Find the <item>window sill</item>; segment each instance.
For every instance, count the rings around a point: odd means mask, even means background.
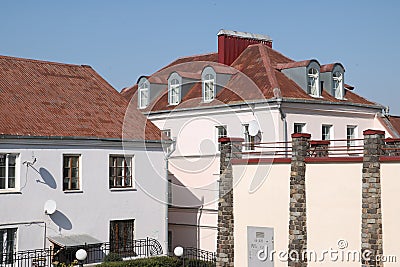
[[[83,193],[83,190],[64,190],[66,191],[62,191],[66,194],[70,194],[79,193]]]
[[[0,194],[22,194],[22,192],[21,191],[17,191],[3,190],[5,191],[0,190]]]
[[[321,96],[317,96],[315,95],[310,94],[308,95],[314,98],[322,99],[325,98]]]
[[[135,188],[110,188],[109,190],[112,192],[127,191],[137,191],[137,189]]]

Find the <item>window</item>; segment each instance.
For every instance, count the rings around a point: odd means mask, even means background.
[[[208,102],[213,100],[215,96],[215,87],[214,76],[211,74],[206,74],[203,83],[204,92],[203,95],[204,102]]]
[[[332,125],[322,125],[322,140],[330,140],[332,136],[331,137],[331,133]]]
[[[223,137],[227,137],[227,127],[225,126],[216,126],[217,131],[217,135],[218,151],[222,150],[221,149],[221,148],[220,144],[218,140]]]
[[[147,106],[149,103],[149,86],[147,82],[143,82],[139,87],[139,108],[142,108],[140,109],[147,107]]]
[[[173,79],[170,83],[169,90],[169,104],[171,105],[175,105],[179,104],[180,100],[180,85],[178,80],[177,79]]]
[[[80,156],[78,155],[64,155],[63,160],[63,189],[64,191],[71,190],[80,190],[79,163]]]
[[[250,135],[249,132],[249,126],[250,125],[246,124],[242,126],[244,127],[244,130],[245,144],[244,149],[247,150],[254,150],[255,148],[255,137]]]
[[[334,94],[337,99],[343,99],[343,75],[341,72],[337,71],[333,73],[333,88]]]
[[[7,229],[0,229],[0,265],[3,266],[3,264],[13,264],[13,255],[16,250],[16,246],[17,228],[11,228]]]
[[[127,256],[130,252],[135,254],[134,233],[134,219],[127,220],[116,220],[110,221],[110,252],[123,253]]]
[[[168,252],[173,252],[172,236],[172,231],[168,231]]]
[[[352,126],[348,125],[347,128],[346,138],[347,140],[347,148],[354,147],[355,145],[356,134],[356,126]]]
[[[294,123],[294,133],[302,133],[304,132],[305,126],[307,124],[303,123]]]
[[[4,190],[15,189],[16,187],[16,163],[17,155],[13,154],[0,154],[0,190]]]
[[[308,86],[309,92],[312,96],[316,96],[318,97],[320,96],[319,83],[319,74],[318,70],[314,68],[310,68],[308,72]]]
[[[132,178],[132,157],[127,157],[123,155],[117,155],[115,156],[110,156],[109,163],[110,172],[109,173],[109,187],[112,188],[128,188],[133,187]]]

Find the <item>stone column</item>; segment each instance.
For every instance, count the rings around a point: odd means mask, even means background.
[[[241,157],[241,154],[235,154],[235,152],[241,152],[243,139],[239,138],[220,138],[219,141],[221,145],[220,166],[219,196],[218,209],[218,222],[217,245],[217,260],[216,267],[230,267],[234,266],[234,229],[233,206],[233,176],[232,172],[231,159]]]
[[[288,265],[288,266],[301,267],[307,266],[307,259],[302,258],[303,251],[307,251],[307,237],[306,214],[306,199],[305,176],[306,167],[305,160],[310,146],[309,141],[312,135],[303,133],[296,133],[292,135],[292,153],[291,166],[290,189],[290,206],[289,229],[289,238],[288,253],[294,257],[299,256],[298,260],[291,260],[289,256]]]
[[[364,150],[362,176],[362,221],[361,238],[362,242],[361,247],[362,252],[367,250],[371,253],[369,262],[362,257],[362,267],[373,266],[383,266],[383,264],[375,261],[375,255],[383,255],[382,232],[381,194],[380,171],[380,164],[379,157],[384,154],[383,149],[385,131],[367,130],[363,132],[364,136]]]

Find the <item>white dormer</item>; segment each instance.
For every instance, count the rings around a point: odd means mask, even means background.
[[[178,73],[174,72],[169,76],[168,81],[168,99],[169,105],[177,105],[180,103],[181,99],[182,89],[181,91],[182,85],[182,78]]]
[[[337,99],[341,99],[340,100],[344,99],[345,95],[344,80],[344,74],[345,70],[342,64],[338,63],[331,63],[333,64],[328,64],[321,66],[320,73],[321,71],[321,81],[323,81],[324,85],[324,89],[331,95]]]
[[[307,67],[307,93],[314,97],[321,97],[320,78],[320,66],[318,62],[314,60],[311,60]]]
[[[203,70],[202,75],[202,91],[203,101],[206,102],[211,102],[216,96],[216,74],[215,70],[212,67],[208,66]]]
[[[149,104],[149,95],[150,85],[148,80],[146,77],[142,77],[139,79],[138,86],[138,105],[139,109],[141,109],[146,108]]]
[[[343,91],[344,93],[343,87],[344,89],[343,78],[343,74],[339,71],[335,71],[333,74],[333,91],[336,99],[343,99],[344,96]]]

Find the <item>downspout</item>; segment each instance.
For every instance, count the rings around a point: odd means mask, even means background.
[[[201,218],[203,213],[204,203],[204,196],[202,196],[202,201],[201,201],[202,203],[199,210],[199,215],[197,223],[197,247],[199,250],[200,246],[200,228]]]
[[[283,111],[282,108],[282,100],[281,98],[277,98],[278,110],[279,110],[281,119],[283,123],[284,140],[285,144],[285,156],[287,159],[288,155],[288,133],[287,124],[286,115]]]
[[[168,219],[169,200],[169,179],[168,181],[169,173],[169,159],[172,154],[176,149],[176,138],[174,138],[171,143],[170,145],[171,149],[165,156],[166,170],[166,196],[165,203],[166,207],[165,212],[165,241],[166,255],[168,256],[169,253],[168,248],[168,228],[169,230],[168,223]]]

